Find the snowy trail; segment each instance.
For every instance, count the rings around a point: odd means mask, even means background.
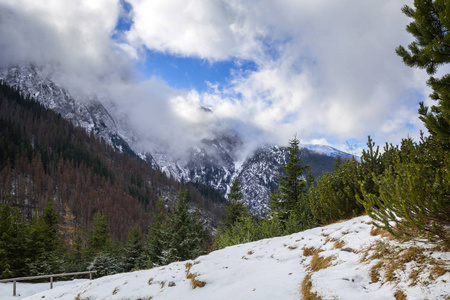
[[[246,300],[255,299],[301,299],[300,288],[303,280],[307,274],[312,274],[313,291],[317,292],[325,299],[394,299],[394,292],[401,287],[410,299],[445,299],[450,290],[450,277],[449,272],[437,279],[435,283],[424,286],[409,288],[407,282],[381,284],[371,282],[369,271],[372,264],[359,262],[363,254],[360,250],[383,237],[370,235],[371,226],[369,217],[363,216],[347,221],[305,231],[288,236],[270,239],[229,247],[187,262],[177,262],[163,267],[109,276],[90,281],[79,282],[39,293],[24,299],[30,300],[47,299],[71,300],[76,299],[162,299],[166,300],[185,299]],[[303,247],[321,248],[320,257],[334,256],[330,267],[313,272],[309,268],[312,256],[303,256]],[[187,271],[192,274],[197,274],[196,279],[206,283],[205,287],[191,289],[191,280],[186,278]],[[441,255],[448,264],[450,258],[447,252]],[[343,243],[342,248],[336,248],[335,241]],[[189,269],[185,263],[193,264]]]

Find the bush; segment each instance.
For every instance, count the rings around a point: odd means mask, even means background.
[[[335,172],[331,173],[324,173],[319,179],[316,187],[311,189],[309,195],[309,200],[312,213],[319,222],[323,224],[328,224],[339,220],[356,216],[360,214],[364,211],[364,207],[357,201],[357,197],[362,194],[359,183],[360,178],[359,173],[359,165],[357,161],[353,159],[343,164],[337,166]]]
[[[379,188],[379,195],[373,194],[363,190],[362,203],[373,220],[375,225],[385,229],[397,237],[408,238],[426,237],[444,242],[446,246],[450,246],[449,234],[450,222],[449,216],[450,212],[450,154],[429,138],[416,145],[411,139],[404,140],[394,163],[381,175],[373,177]]]

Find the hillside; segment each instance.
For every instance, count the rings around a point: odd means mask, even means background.
[[[223,127],[211,133],[210,137],[203,139],[197,143],[173,152],[173,142],[162,141],[156,136],[149,136],[136,128],[130,127],[130,117],[117,110],[114,98],[81,95],[80,91],[69,91],[53,77],[41,68],[33,65],[24,65],[5,68],[0,67],[0,77],[6,84],[35,99],[45,107],[51,109],[76,126],[80,126],[93,133],[118,151],[127,153],[134,157],[140,157],[150,164],[154,170],[160,170],[168,177],[179,181],[203,184],[213,188],[219,192],[221,197],[225,197],[233,178],[238,177],[243,187],[243,200],[254,216],[263,216],[269,208],[270,195],[277,186],[278,177],[283,171],[281,166],[286,164],[286,148],[260,141],[261,144],[251,146],[245,143],[243,133],[234,128]],[[351,155],[328,146],[318,145],[302,145],[300,156],[306,165],[310,165],[312,173],[317,178],[324,172],[333,172],[336,157],[351,158]],[[215,118],[214,112],[199,106],[198,111],[202,118]],[[165,133],[166,139],[171,134]]]
[[[84,128],[75,125],[33,99],[23,97],[18,91],[2,83],[0,87],[0,201],[18,207],[28,220],[45,206],[50,198],[55,200],[55,211],[62,219],[67,210],[74,215],[77,231],[85,233],[90,229],[94,215],[99,211],[108,216],[109,228],[115,238],[123,242],[132,226],[136,223],[146,232],[159,198],[172,203],[175,199],[178,191],[183,185],[150,166],[139,158],[130,156],[113,148],[102,139],[96,136],[93,132],[87,133]],[[216,215],[210,220],[217,220],[221,213],[220,204],[222,199],[207,187],[189,185],[189,200],[203,208],[205,212]]]
[[[229,247],[200,257],[193,261],[176,262],[166,266],[147,270],[108,276],[91,281],[84,281],[38,293],[25,299],[29,300],[46,299],[165,299],[287,299],[306,299],[306,295],[315,293],[323,299],[406,299],[400,298],[401,292],[408,299],[448,299],[450,288],[450,257],[448,252],[440,252],[428,243],[411,242],[402,244],[389,238],[373,229],[369,217],[363,216],[346,221],[293,234],[289,236],[275,238]],[[193,284],[199,287],[193,289]]]

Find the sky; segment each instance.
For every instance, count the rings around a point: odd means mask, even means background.
[[[317,143],[330,145],[343,150],[360,152],[370,134],[379,146],[387,142],[397,144],[407,136],[418,139],[420,130],[425,130],[417,114],[420,100],[430,104],[426,82],[428,76],[424,71],[406,67],[395,53],[396,46],[407,45],[414,39],[404,29],[411,20],[402,14],[401,6],[414,4],[412,0],[376,0],[369,1],[347,0],[245,0],[68,0],[62,1],[0,0],[0,66],[32,62],[37,65],[51,66],[49,74],[59,83],[75,91],[111,98],[120,114],[126,115],[130,126],[142,136],[143,145],[157,139],[188,146],[228,128],[241,133],[246,141],[269,142],[285,145],[296,134],[302,143]],[[206,115],[199,106],[209,107],[214,113]]]

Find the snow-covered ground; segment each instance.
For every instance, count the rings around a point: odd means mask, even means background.
[[[25,299],[31,300],[44,299],[91,299],[165,299],[213,299],[217,300],[242,299],[248,300],[253,299],[301,299],[301,285],[306,275],[311,274],[312,291],[317,293],[325,299],[395,299],[394,293],[400,290],[410,299],[447,299],[450,294],[450,275],[448,271],[450,258],[449,252],[424,251],[425,255],[433,256],[442,263],[447,272],[433,280],[427,280],[414,286],[410,286],[411,282],[405,277],[407,270],[399,271],[396,275],[401,281],[373,282],[369,272],[377,261],[360,262],[368,246],[382,239],[395,246],[397,242],[389,241],[379,235],[370,235],[372,226],[367,215],[324,227],[316,228],[288,236],[270,239],[229,247],[186,262],[178,262],[162,267],[146,270],[108,276],[91,281],[78,282],[38,293]],[[311,270],[312,256],[307,256],[303,249],[312,247],[323,250],[319,255],[324,258],[332,256],[330,267],[316,271]],[[191,288],[192,280],[186,277],[193,277],[198,283],[205,282],[204,287]],[[424,277],[429,278],[428,270],[424,269]],[[11,289],[7,288],[7,295],[11,294]],[[1,286],[0,293],[6,290]]]
[[[21,282],[16,282],[16,295],[17,296],[13,297],[13,282],[5,283],[0,283],[0,300],[16,300],[25,298],[36,293],[50,289],[50,282],[40,283],[31,283],[25,281]],[[54,288],[57,287],[89,281],[89,279],[78,279],[70,281],[64,281],[54,282],[53,285]]]

